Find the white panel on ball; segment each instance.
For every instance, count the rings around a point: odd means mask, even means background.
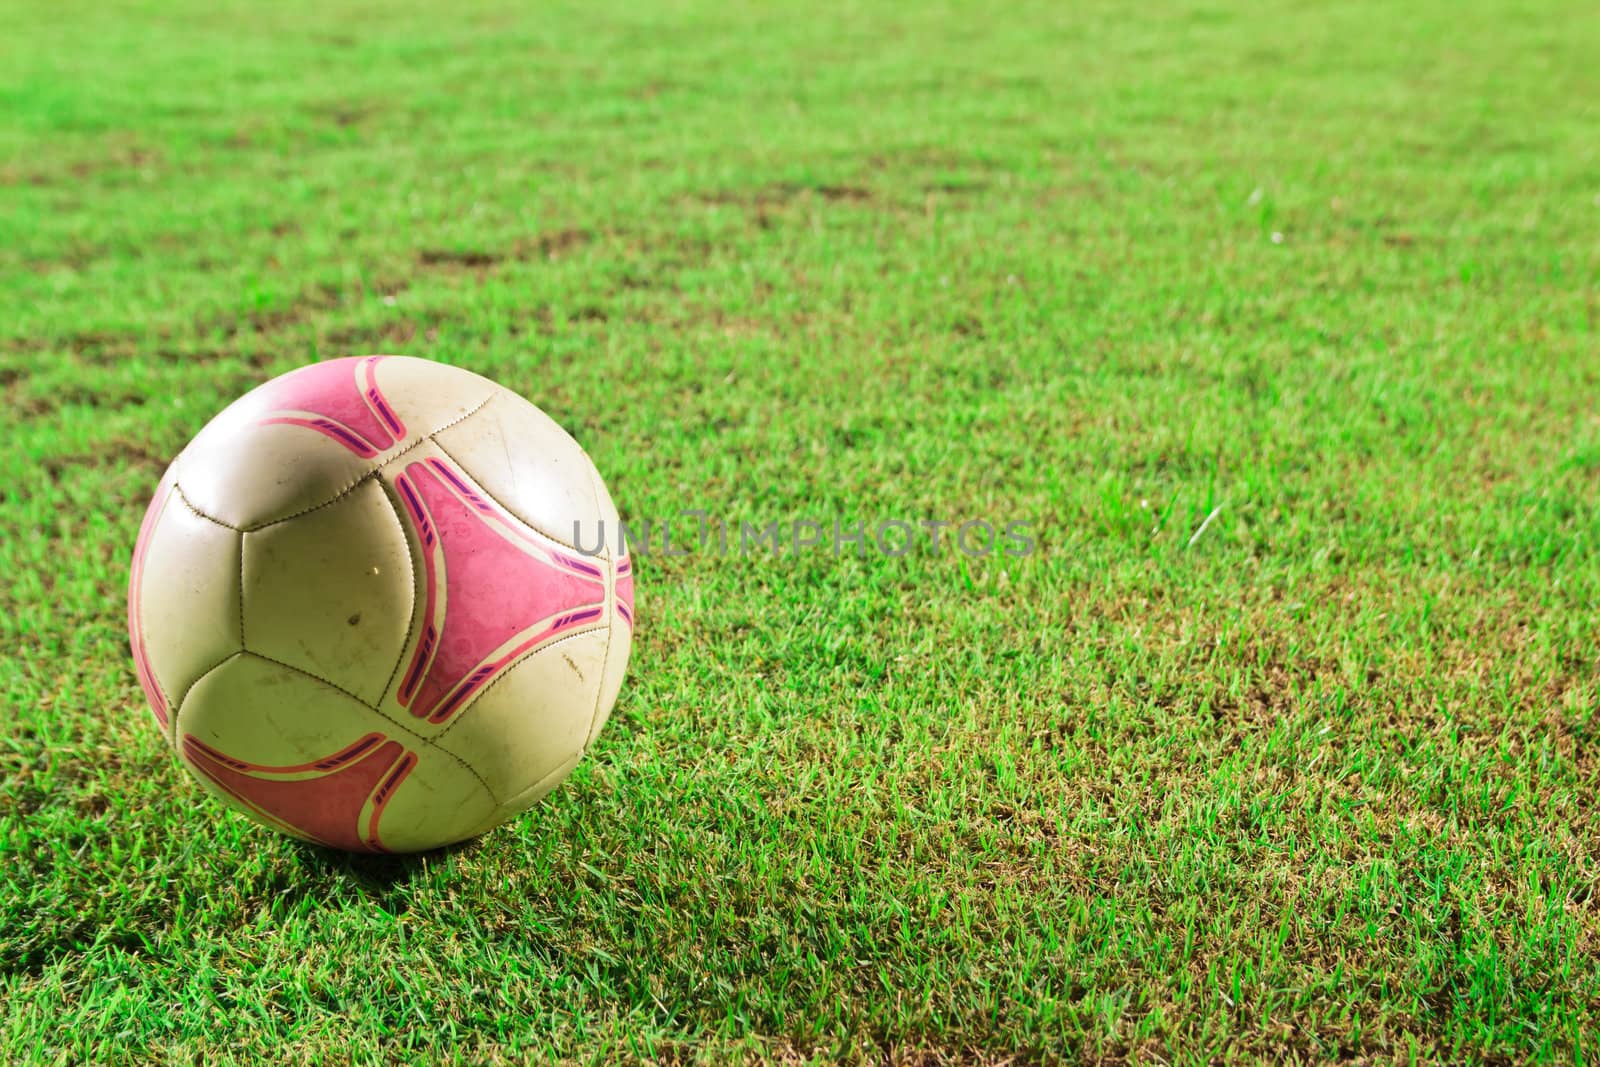
[[[372,705],[382,697],[403,651],[412,620],[415,585],[412,559],[402,524],[375,477],[328,504],[304,515],[243,534],[244,644],[250,650],[330,681]]]
[[[148,532],[140,579],[139,608],[145,645],[154,674],[168,698],[176,704],[201,674],[241,648],[240,533],[191,511],[178,491],[168,495],[164,510]]]

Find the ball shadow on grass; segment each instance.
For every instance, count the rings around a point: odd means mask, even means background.
[[[365,894],[383,900],[389,899],[393,891],[404,886],[425,869],[430,861],[470,853],[479,847],[481,839],[474,838],[425,852],[409,853],[355,853],[295,840],[293,850],[300,866],[310,874],[325,878],[336,878],[352,885]]]

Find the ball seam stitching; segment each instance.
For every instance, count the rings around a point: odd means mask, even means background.
[[[480,410],[493,398],[493,393],[469,410],[422,435],[378,464],[367,469],[328,499],[281,517],[249,526],[235,527],[243,532],[254,532],[289,521],[333,505],[357,489],[366,480],[379,476],[383,470],[408,453],[423,444],[433,440],[433,435],[441,432],[468,418]]]
[[[495,495],[477,478],[472,476],[468,467],[446,449],[442,443],[434,438],[433,444],[461,470],[468,473],[477,489],[529,530],[568,550],[580,553],[586,557],[592,558],[587,552],[576,545],[549,533],[519,513]]]
[[[501,669],[493,680],[475,695],[465,708],[450,721],[449,725],[433,736],[432,740],[436,742],[441,740],[453,730],[487,694],[501,684],[515,668],[533,656],[573,639],[605,629],[605,626],[593,626],[570,632],[528,650]]]
[[[221,527],[240,534],[245,533],[245,529],[231,524],[202,510],[188,498],[179,481],[175,479],[173,483],[173,491],[184,505],[196,516]]]
[[[329,679],[322,677],[316,673],[276,659],[257,651],[247,649],[235,655],[248,655],[315,680],[326,685],[371,711],[397,729],[408,735],[420,744],[443,754],[467,771],[484,789],[494,803],[498,805],[499,801],[494,792],[477,771],[453,754],[432,744],[429,738],[411,729],[385,712],[378,706],[365,700]]]
[[[173,726],[173,737],[172,744],[181,752],[178,742],[179,728],[179,717],[188,697],[199,683],[237,657],[248,654],[246,650],[241,648],[230,653],[200,673],[195,679],[184,691],[182,695],[173,706],[172,722]]]
[[[199,673],[175,700],[166,691],[159,678],[155,679],[157,687],[168,699],[172,708],[172,734],[171,743],[176,747],[178,736],[177,719],[183,703],[189,694],[200,681],[236,656],[246,651],[244,636],[244,532],[201,511],[190,502],[175,478],[173,485],[173,491],[179,501],[195,515],[236,534],[240,560],[239,571],[239,643],[237,647]]]

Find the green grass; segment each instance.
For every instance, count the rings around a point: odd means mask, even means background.
[[[11,1062],[830,1060],[906,1062],[1579,1061],[1600,1056],[1600,104],[1600,8],[1578,0],[1248,5],[1235,0],[771,9],[736,1],[606,5],[39,3],[5,0],[0,38],[1,639],[0,1057]],[[123,630],[126,567],[140,514],[165,463],[220,406],[257,382],[310,360],[371,350],[431,356],[487,373],[539,403],[585,443],[629,519],[701,508],[728,521],[1026,520],[1040,543],[1029,558],[652,555],[639,561],[642,619],[628,686],[596,751],[551,799],[471,847],[407,862],[348,859],[277,838],[202,797],[146,721]]]

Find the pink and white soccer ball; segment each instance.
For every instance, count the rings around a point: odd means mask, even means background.
[[[330,360],[291,372],[250,392],[211,421],[167,469],[145,517],[131,565],[129,629],[136,667],[155,720],[187,769],[211,792],[262,823],[308,841],[349,850],[407,852],[438,847],[478,835],[526,809],[564,779],[596,739],[616,700],[629,656],[633,623],[633,575],[612,501],[591,461],[573,439],[534,405],[481,376],[442,364],[398,355]]]

